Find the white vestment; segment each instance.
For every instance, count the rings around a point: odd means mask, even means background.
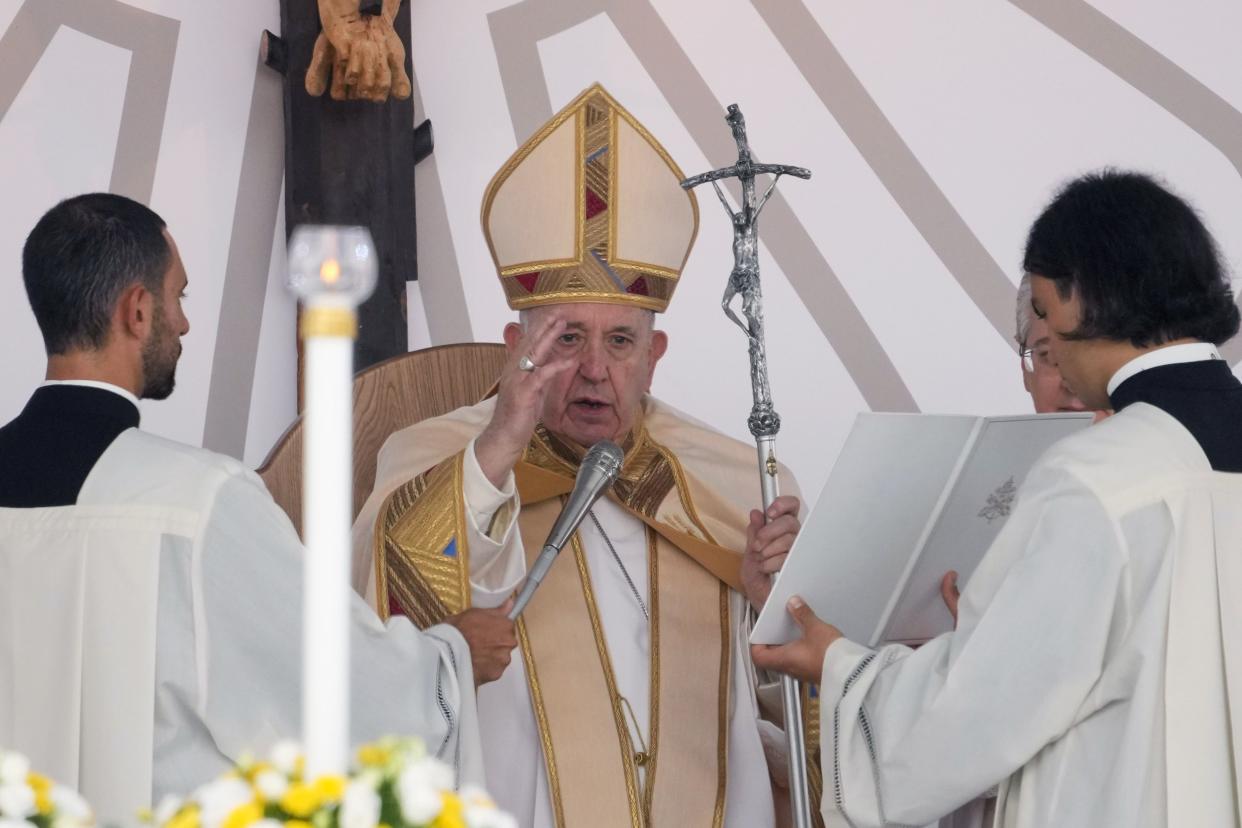
[[[1000,784],[995,823],[1004,826],[1238,826],[1238,783],[1242,672],[1242,475],[1213,472],[1200,446],[1182,424],[1152,405],[1139,403],[1055,445],[1032,469],[1007,524],[968,583],[960,603],[958,628],[913,651],[892,645],[873,652],[848,640],[838,640],[827,650],[821,690],[824,815],[830,825],[923,824]]]
[[[231,459],[130,429],[121,434],[95,463],[74,506],[0,510],[0,744],[26,752],[38,770],[81,791],[105,820],[131,821],[138,810],[170,792],[185,794],[226,770],[246,750],[261,755],[278,739],[299,738],[301,705],[302,547],[288,518],[271,499],[259,478]],[[385,625],[355,596],[351,596],[352,738],[357,743],[388,734],[422,736],[430,751],[458,767],[461,782],[481,783],[482,772],[468,648],[456,629],[439,625],[422,634],[401,617]]]

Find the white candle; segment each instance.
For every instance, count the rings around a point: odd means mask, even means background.
[[[350,524],[352,496],[351,393],[353,340],[346,336],[319,336],[308,338],[305,343],[305,414],[303,480],[303,521],[306,550],[305,587],[303,605],[303,722],[308,774],[344,773],[349,759],[349,634]]]
[[[305,414],[303,438],[303,537],[306,548],[303,606],[303,739],[306,750],[306,772],[309,777],[346,772],[349,754],[350,531],[352,518],[352,393],[353,344],[356,327],[355,307],[375,288],[376,262],[369,233],[364,228],[298,227],[290,240],[290,288],[303,299],[302,334],[305,344]]]

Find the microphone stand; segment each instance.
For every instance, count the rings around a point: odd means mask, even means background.
[[[739,151],[738,164],[684,179],[681,184],[686,190],[709,181],[734,224],[734,267],[721,303],[725,315],[745,332],[748,338],[751,382],[754,403],[748,419],[748,427],[756,442],[764,515],[779,493],[778,467],[774,451],[775,439],[780,427],[780,418],[773,405],[769,386],[759,273],[757,218],[782,174],[809,179],[810,170],[793,166],[754,163],[748,144],[744,119],[737,104],[729,105],[726,121],[730,126]],[[793,824],[798,828],[811,828],[811,809],[800,688],[799,682],[783,675],[781,680]],[[736,177],[742,185],[742,209],[734,213],[717,181]],[[775,176],[763,196],[756,202],[754,181],[756,174],[771,174]],[[744,322],[732,309],[731,302],[740,293]]]

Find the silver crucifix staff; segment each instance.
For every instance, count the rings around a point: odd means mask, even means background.
[[[768,377],[758,256],[758,217],[782,174],[809,180],[810,170],[794,166],[755,163],[747,141],[745,122],[739,107],[731,104],[726,118],[738,148],[738,164],[687,178],[680,183],[686,190],[710,181],[732,222],[734,263],[722,301],[723,310],[748,336],[753,405],[748,421],[749,429],[756,441],[763,502],[765,514],[779,493],[774,443],[780,427],[780,419],[772,403]],[[795,828],[811,828],[811,808],[799,686],[795,680],[785,676],[782,680],[785,728],[789,752],[789,779]],[[743,198],[740,211],[734,212],[718,182],[726,178],[736,178],[741,182]],[[762,196],[756,201],[755,176],[770,173],[775,177]],[[742,296],[740,319],[731,305],[737,295]]]

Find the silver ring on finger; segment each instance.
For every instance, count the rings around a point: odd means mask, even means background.
[[[523,355],[518,362],[518,368],[523,371],[527,372],[531,372],[540,367],[532,361],[529,356]]]

